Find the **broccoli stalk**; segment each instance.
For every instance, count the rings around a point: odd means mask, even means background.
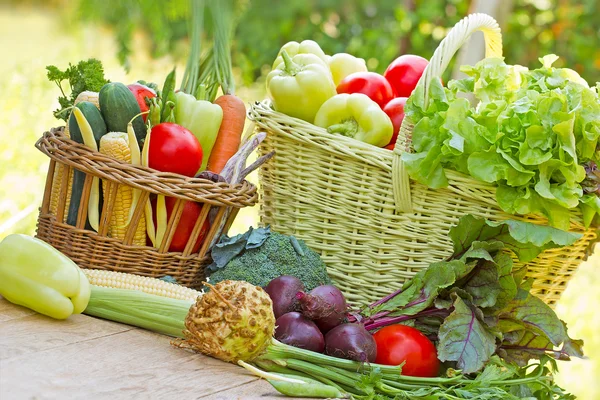
[[[214,271],[210,276],[210,282],[214,284],[226,280],[239,280],[246,281],[254,285],[264,287],[273,279],[283,275],[293,275],[302,281],[307,291],[309,291],[318,286],[331,283],[324,264],[319,255],[308,247],[302,240],[297,240],[295,237],[273,232],[268,228],[251,229],[243,235],[239,235],[233,238],[223,237],[218,244],[214,246],[211,254],[215,261],[208,269]]]

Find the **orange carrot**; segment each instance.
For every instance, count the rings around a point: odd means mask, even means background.
[[[246,111],[244,102],[238,96],[226,94],[216,99],[214,103],[219,105],[223,111],[223,116],[222,121],[217,138],[211,152],[207,166],[207,170],[216,173],[220,173],[227,162],[237,151],[240,145],[242,135],[245,123]]]

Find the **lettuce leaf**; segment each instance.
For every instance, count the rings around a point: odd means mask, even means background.
[[[497,200],[501,209],[512,214],[541,214],[548,218],[552,226],[567,230],[570,224],[570,211],[578,207],[583,211],[586,226],[592,223],[599,211],[588,197],[584,198],[585,165],[590,162],[600,163],[600,151],[597,151],[600,137],[600,100],[597,88],[591,88],[574,70],[551,67],[558,57],[549,55],[540,59],[542,66],[533,70],[506,64],[503,59],[491,58],[461,69],[469,78],[449,82],[445,89],[438,80],[432,80],[427,94],[420,86],[406,104],[406,115],[416,123],[413,138],[414,153],[402,156],[410,176],[419,182],[433,188],[440,188],[449,185],[444,169],[450,169],[470,175],[476,179],[498,185]],[[471,92],[479,102],[475,107],[460,95]],[[424,106],[426,97],[429,105]]]

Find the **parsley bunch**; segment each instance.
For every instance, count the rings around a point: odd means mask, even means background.
[[[88,91],[98,92],[102,86],[109,82],[104,76],[104,71],[101,61],[91,58],[86,61],[81,61],[76,65],[69,64],[68,68],[62,71],[55,66],[47,66],[47,78],[58,86],[62,94],[59,99],[60,108],[54,111],[54,116],[59,119],[67,120],[69,114],[68,109],[74,105],[74,101],[81,92]],[[66,95],[61,83],[67,80],[71,90],[69,95]]]

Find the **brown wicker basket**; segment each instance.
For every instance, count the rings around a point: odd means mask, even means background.
[[[51,159],[47,176],[43,201],[39,216],[36,236],[52,245],[82,267],[111,270],[153,277],[171,276],[185,286],[198,287],[204,277],[204,268],[209,262],[209,245],[215,236],[227,232],[240,208],[254,205],[257,201],[256,187],[245,180],[242,184],[232,185],[222,182],[217,183],[204,179],[185,177],[177,174],[160,172],[146,167],[124,163],[92,150],[67,138],[61,127],[44,133],[35,146]],[[143,213],[144,205],[151,194],[158,194],[177,198],[162,242],[158,248],[131,244],[135,229]],[[108,237],[107,232],[117,189],[121,184],[143,191],[127,232],[123,240]],[[181,217],[185,200],[202,203],[202,210],[193,231],[183,252],[168,252],[175,229]],[[100,224],[97,232],[85,229],[86,213],[92,180],[94,176],[111,185],[110,195],[104,200],[100,216]],[[76,227],[63,222],[66,209],[69,176],[74,169],[82,171],[86,176]],[[216,208],[216,215],[198,252],[191,252],[211,209]],[[60,169],[60,187],[58,195],[58,206],[55,214],[50,211],[50,200],[52,196],[54,175]],[[218,232],[221,220],[229,215],[222,232]]]

